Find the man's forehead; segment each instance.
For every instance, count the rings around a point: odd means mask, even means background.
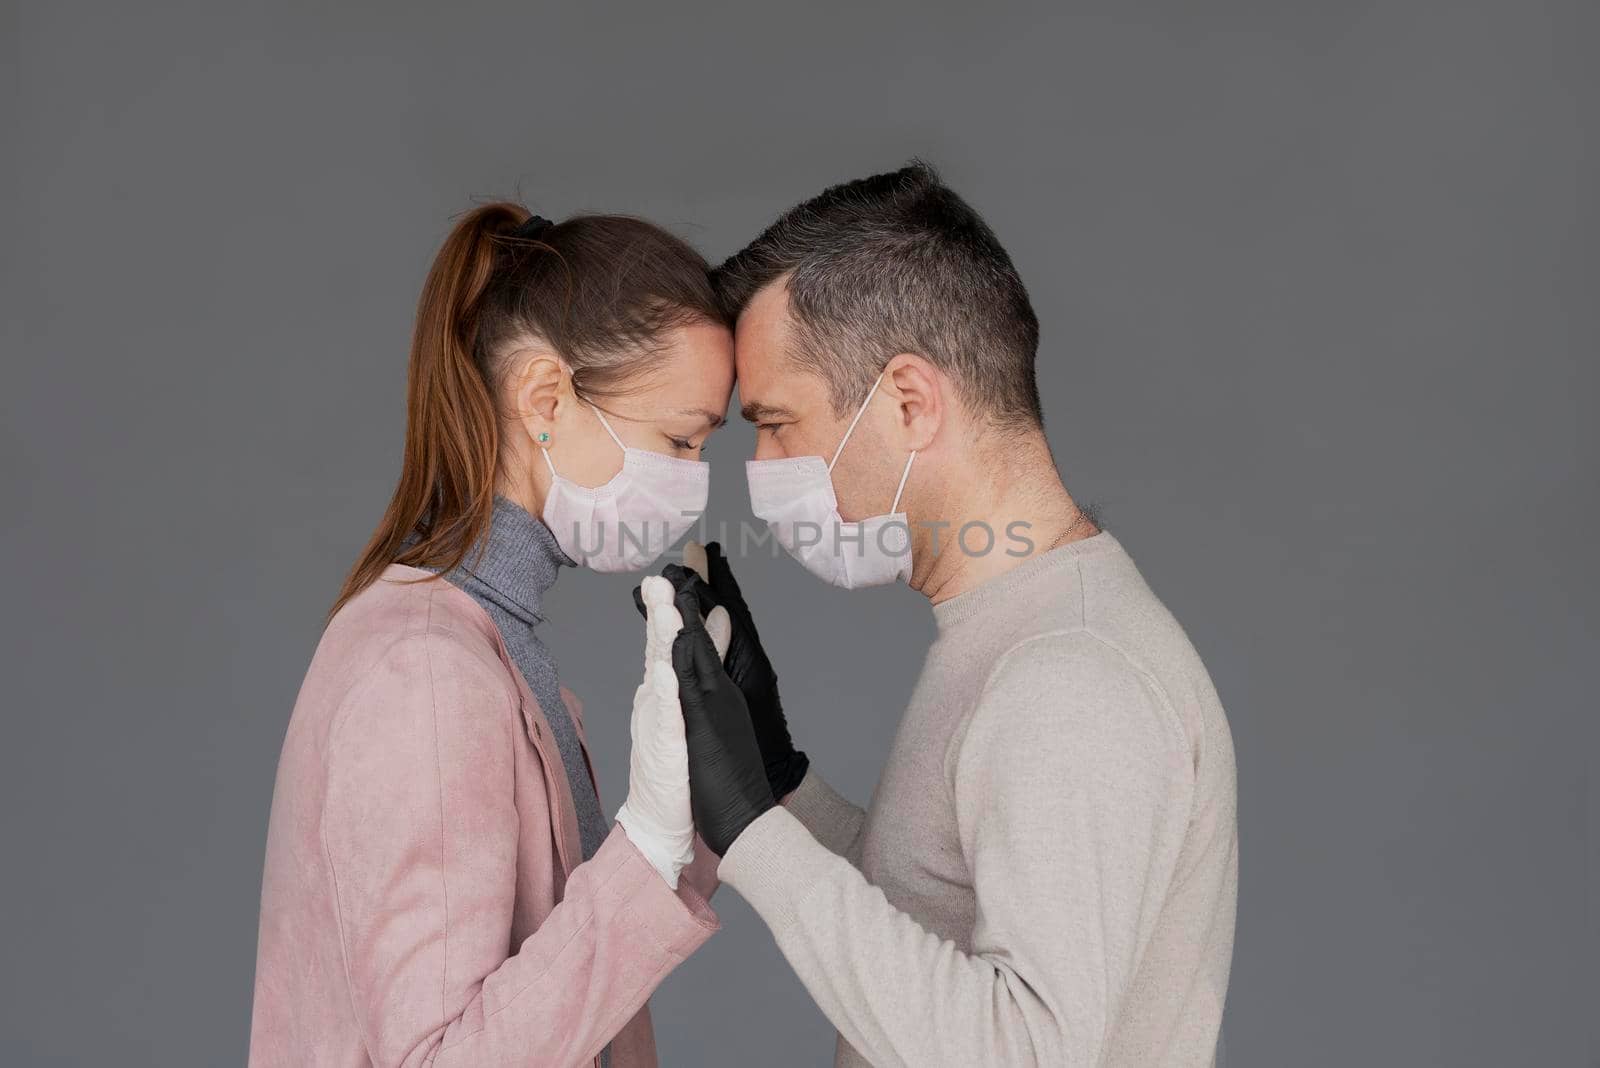
[[[805,406],[810,391],[806,372],[798,367],[781,352],[769,350],[738,359],[738,384],[742,417],[754,423],[794,417]]]
[[[740,325],[747,324],[759,326],[782,327],[788,318],[789,298],[787,276],[785,275],[763,286],[747,302],[740,315]]]
[[[780,281],[770,284],[757,293],[739,316],[735,333],[735,356],[743,415],[753,421],[776,415],[792,415],[809,391],[806,373],[789,358],[790,328],[786,287]]]
[[[786,286],[781,282],[773,282],[758,292],[741,312],[735,325],[736,359],[742,364],[750,361],[753,370],[770,363],[785,352],[790,338],[790,328]]]

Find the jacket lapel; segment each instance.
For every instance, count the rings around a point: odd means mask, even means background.
[[[581,702],[572,691],[563,685],[561,689],[561,696],[574,725],[589,775],[590,780],[594,785],[598,801],[599,799],[599,781],[594,769],[586,734],[583,717],[583,707]]]
[[[581,858],[581,840],[569,780],[559,753],[556,749],[546,717],[512,658],[496,628],[490,623],[489,630],[494,637],[498,657],[516,685],[526,736],[538,755],[544,774],[547,794],[550,799],[552,831],[563,872],[569,875]],[[570,696],[563,686],[563,699]]]

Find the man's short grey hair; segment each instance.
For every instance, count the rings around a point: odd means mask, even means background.
[[[839,416],[859,405],[889,359],[900,352],[918,353],[953,378],[962,402],[1000,428],[1038,427],[1043,423],[1035,371],[1039,327],[1025,288],[1009,256],[981,217],[920,160],[901,169],[835,186],[787,211],[755,240],[716,269],[712,279],[728,317],[736,318],[760,290],[780,280],[786,283],[795,336],[791,358],[828,381],[831,403]]]

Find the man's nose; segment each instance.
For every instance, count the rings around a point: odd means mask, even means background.
[[[770,434],[758,434],[756,440],[755,460],[764,460],[785,458],[786,453],[772,438]]]

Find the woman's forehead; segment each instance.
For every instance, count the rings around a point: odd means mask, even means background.
[[[667,415],[700,420],[718,426],[725,416],[733,387],[734,373],[731,334],[721,326],[680,327],[658,353],[659,367],[642,379],[638,389],[628,391],[625,399],[619,399],[618,407],[641,417]]]

